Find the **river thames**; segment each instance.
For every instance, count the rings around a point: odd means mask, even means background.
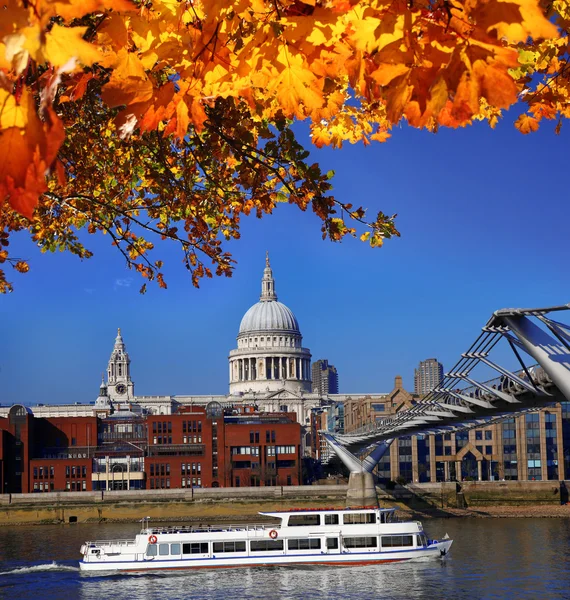
[[[429,599],[570,599],[570,519],[433,519],[423,522],[429,537],[441,537],[447,532],[454,541],[450,556],[443,561],[435,560],[360,567],[285,567],[202,570],[182,573],[94,576],[81,575],[78,570],[79,548],[86,539],[129,538],[139,532],[140,524],[102,524],[4,527],[0,529],[0,598],[45,600],[52,599],[72,600],[131,599],[157,600],[198,599],[337,599],[350,600],[379,598],[388,600]]]

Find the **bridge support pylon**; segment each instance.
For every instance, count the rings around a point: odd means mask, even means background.
[[[378,501],[374,479],[371,473],[363,471],[361,472],[350,472],[349,482],[346,501],[346,506],[350,508],[356,506],[378,506]]]

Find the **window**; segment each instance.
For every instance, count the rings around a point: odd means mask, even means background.
[[[377,537],[367,537],[361,536],[359,537],[344,537],[343,543],[345,548],[377,548]],[[413,536],[407,536],[411,538]]]
[[[339,541],[338,538],[327,538],[326,541],[326,545],[327,549],[338,549],[339,545]]]
[[[182,546],[183,554],[206,554],[209,552],[208,547],[208,542],[203,542],[201,543],[184,543]]]
[[[288,539],[288,550],[316,550],[321,548],[321,540],[317,538],[313,538],[309,539]]]
[[[309,514],[307,515],[293,515],[289,516],[288,525],[289,527],[304,526],[320,526],[320,514]]]
[[[352,513],[348,514],[343,514],[343,524],[365,524],[376,523],[376,515],[373,513]]]
[[[394,535],[392,536],[382,536],[381,541],[382,547],[386,548],[391,547],[409,547],[413,546],[413,535]]]
[[[275,551],[283,551],[283,540],[252,540],[250,543],[250,549],[252,552]]]
[[[325,525],[335,525],[339,524],[339,515],[337,514],[326,514],[325,517]]]
[[[475,439],[479,441],[483,439],[483,432],[481,431],[476,431],[475,434]]]
[[[490,430],[486,431],[485,432],[485,440],[492,440],[492,431],[488,431]]]
[[[159,555],[164,556],[169,555],[169,549],[170,545],[168,544],[160,544],[158,545],[159,551]]]
[[[246,545],[245,541],[239,541],[235,542],[213,542],[213,554],[221,553],[244,552],[246,551]]]
[[[178,543],[172,543],[170,549],[170,554],[173,555],[180,555],[181,553],[181,545]]]
[[[157,554],[157,547],[158,546],[149,544],[147,547],[146,555],[149,556],[156,556]]]

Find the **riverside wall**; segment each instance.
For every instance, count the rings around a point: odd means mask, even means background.
[[[344,484],[333,485],[218,488],[92,492],[66,492],[0,495],[0,525],[99,522],[132,522],[148,516],[155,520],[184,520],[197,522],[263,520],[257,513],[262,510],[268,512],[293,508],[341,507],[345,505],[348,486]],[[405,510],[420,511],[427,517],[430,510],[438,510],[432,516],[456,516],[452,509],[477,509],[493,507],[559,507],[570,486],[570,482],[546,481],[542,482],[506,481],[496,482],[429,483],[399,486],[392,490],[377,487],[379,505],[383,507],[398,506]]]
[[[259,520],[258,511],[286,510],[293,507],[308,508],[327,506],[344,506],[348,485],[323,485],[319,486],[212,488],[94,492],[62,492],[27,494],[0,494],[0,525],[19,524],[29,524],[136,521],[147,516],[155,520],[183,520],[200,521],[253,519]]]
[[[457,482],[418,484],[406,486],[398,493],[397,489],[394,498],[400,497],[413,508],[414,502],[422,503],[439,508],[471,508],[493,506],[515,506],[560,505],[570,489],[570,482],[548,481],[508,481],[480,482]]]

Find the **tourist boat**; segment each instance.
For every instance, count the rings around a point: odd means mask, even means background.
[[[131,540],[88,541],[81,548],[82,559],[79,564],[81,572],[167,570],[211,567],[262,566],[322,564],[327,565],[358,565],[402,561],[427,557],[442,558],[448,553],[452,542],[447,536],[439,541],[428,539],[419,521],[400,521],[395,518],[395,508],[362,507],[346,509],[306,509],[277,512],[260,512],[261,515],[279,520],[279,524],[238,525],[198,527],[154,527],[144,518],[141,533]]]

